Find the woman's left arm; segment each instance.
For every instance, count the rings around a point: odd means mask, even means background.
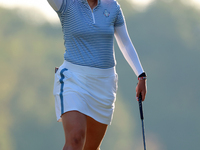
[[[135,48],[129,36],[127,29],[126,24],[123,25],[119,27],[115,27],[115,37],[119,47],[126,60],[129,64],[135,73],[137,77],[144,73],[143,67],[142,66]],[[142,95],[142,100],[144,101],[146,94],[146,83],[145,79],[141,79],[143,80],[139,80],[138,84],[136,88],[136,96],[138,99],[140,92]]]

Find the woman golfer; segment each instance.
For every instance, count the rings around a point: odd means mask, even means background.
[[[124,16],[120,7],[116,0],[48,0],[49,3],[59,16],[64,36],[64,44],[66,49],[64,56],[64,63],[60,66],[55,75],[54,91],[57,120],[62,121],[65,135],[65,144],[62,150],[100,150],[101,142],[105,134],[107,127],[111,122],[115,105],[118,78],[115,69],[115,61],[113,45],[114,35],[125,58],[132,68],[139,80],[136,89],[136,97],[138,97],[140,92],[144,101],[146,92],[146,75],[142,67],[135,49],[131,41],[127,32]]]

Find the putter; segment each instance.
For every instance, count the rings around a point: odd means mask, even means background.
[[[142,127],[143,140],[144,150],[146,150],[145,136],[144,122],[143,110],[142,103],[142,96],[140,92],[138,103],[139,103],[140,119],[141,117]]]

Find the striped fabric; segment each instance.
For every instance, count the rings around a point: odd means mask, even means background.
[[[115,66],[115,61],[113,44],[114,34],[114,27],[120,26],[124,24],[124,18],[122,12],[118,3],[114,0],[98,0],[98,4],[92,11],[88,4],[87,0],[63,0],[62,6],[58,12],[57,12],[61,22],[62,28],[64,34],[64,38],[66,50],[65,49],[64,59],[74,64],[85,66],[100,68],[104,69],[106,68],[110,68]]]
[[[59,81],[61,85],[60,90],[60,95],[59,93],[61,104],[61,114],[65,113],[64,112],[63,96],[64,86],[64,81],[65,77],[63,73],[69,69],[63,68],[65,69],[62,69],[60,73],[61,79]]]

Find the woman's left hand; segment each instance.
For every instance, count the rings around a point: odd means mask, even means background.
[[[136,95],[137,101],[141,92],[142,97],[142,101],[146,100],[145,99],[146,93],[147,93],[146,80],[142,79],[141,81],[140,79],[136,87]]]

